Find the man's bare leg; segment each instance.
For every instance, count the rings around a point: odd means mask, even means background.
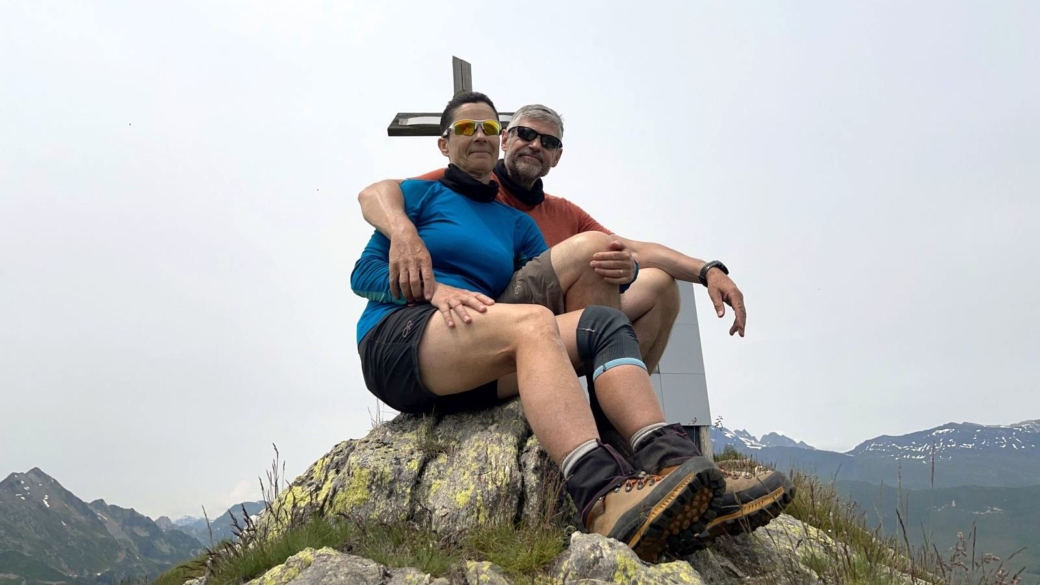
[[[621,309],[631,321],[640,345],[643,360],[650,372],[655,370],[665,350],[681,304],[678,286],[675,280],[662,270],[653,268],[641,269],[638,277],[621,298]]]

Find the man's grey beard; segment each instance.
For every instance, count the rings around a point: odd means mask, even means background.
[[[530,163],[520,160],[514,160],[511,164],[507,165],[507,169],[512,179],[524,186],[530,188],[541,176],[541,165]]]

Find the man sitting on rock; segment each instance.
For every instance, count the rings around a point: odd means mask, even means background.
[[[517,110],[501,140],[504,159],[497,162],[493,172],[499,184],[498,201],[528,214],[535,220],[551,249],[516,273],[500,302],[541,304],[558,315],[597,303],[620,308],[633,324],[643,361],[652,373],[663,354],[680,306],[676,280],[699,282],[705,286],[720,318],[728,303],[736,313],[730,333],[744,335],[746,316],[742,293],[728,276],[728,269],[720,262],[705,262],[658,244],[632,240],[613,234],[571,201],[544,193],[542,179],[562,158],[563,121],[555,111],[543,105],[526,105]],[[390,239],[390,286],[410,302],[432,298],[437,286],[429,250],[404,212],[400,181],[386,180],[369,186],[358,195],[365,219]],[[711,534],[735,533],[764,524],[781,512],[793,496],[793,486],[781,473],[760,468],[753,473],[732,473],[727,485],[725,513],[709,525]],[[577,236],[609,236],[605,249],[592,256],[593,274],[581,266],[568,268],[560,261],[562,247],[574,245]],[[437,180],[445,174],[443,168],[418,177],[425,180]],[[595,407],[600,396],[590,379],[590,396]],[[481,308],[481,303],[471,299],[460,307]],[[451,323],[451,307],[444,307],[442,312]]]
[[[451,162],[441,179],[402,182],[404,214],[433,255],[430,282],[438,282],[427,301],[409,303],[394,296],[389,261],[393,241],[376,231],[351,274],[351,289],[369,300],[356,329],[365,383],[373,394],[396,410],[413,413],[487,407],[517,395],[534,436],[561,470],[586,529],[624,542],[645,560],[655,560],[664,551],[681,556],[717,514],[725,484],[721,470],[701,454],[678,425],[666,424],[629,319],[618,309],[596,304],[557,316],[540,305],[496,303],[518,270],[548,249],[535,223],[527,214],[495,202],[499,187],[492,179],[498,155],[501,125],[492,101],[483,94],[467,92],[453,98],[442,113],[438,148]],[[575,366],[590,363],[603,413],[630,441],[641,469],[654,469],[653,475],[635,471],[615,450],[601,442],[589,404],[574,374]],[[553,249],[550,266],[577,275],[575,282],[598,280],[589,264],[595,252],[606,248],[609,237],[603,234],[583,234]],[[430,318],[440,310],[445,319]],[[452,314],[463,320],[457,327]]]

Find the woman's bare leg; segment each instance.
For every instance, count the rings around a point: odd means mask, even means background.
[[[534,434],[551,458],[559,465],[568,453],[583,443],[599,438],[588,402],[576,377],[554,317],[549,310],[539,306],[498,304],[488,307],[487,313],[475,315],[471,323],[449,329],[442,319],[430,319],[419,346],[420,374],[424,385],[434,394],[449,395],[465,391],[515,372],[523,409]]]

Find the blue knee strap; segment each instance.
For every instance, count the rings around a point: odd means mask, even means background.
[[[594,380],[611,368],[624,365],[635,365],[647,370],[641,358],[639,346],[630,322],[622,312],[605,306],[589,306],[584,311],[578,322],[576,334],[578,355],[585,362],[593,361],[594,369],[592,376]]]
[[[606,371],[614,367],[624,365],[635,365],[647,370],[645,363],[641,359],[635,358],[620,358],[618,359],[612,360],[596,368],[592,375],[594,381],[597,378]]]

